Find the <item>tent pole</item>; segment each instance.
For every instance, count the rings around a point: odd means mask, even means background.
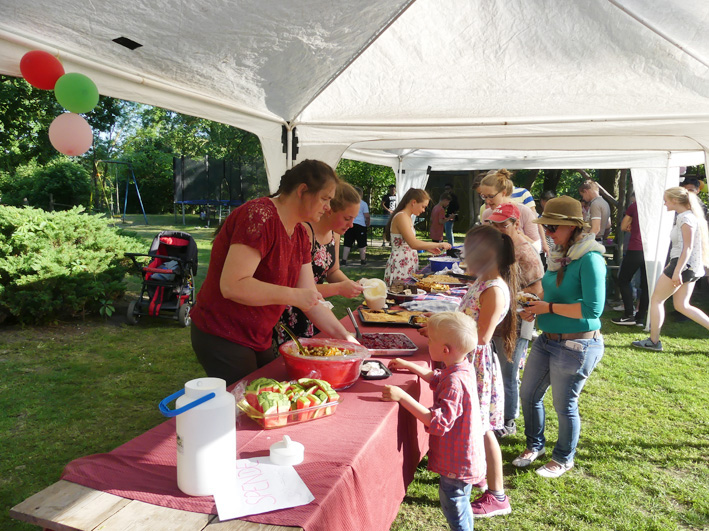
[[[399,154],[398,159],[398,167],[396,177],[396,185],[397,195],[399,195],[399,186],[401,179],[401,173],[403,160],[403,156]]]
[[[289,123],[286,126],[287,130],[286,141],[286,170],[293,168],[292,152],[293,154],[293,142],[292,129]]]
[[[647,293],[649,297],[651,297],[656,285],[659,276],[657,272],[659,261],[659,243],[661,235],[661,230],[658,230],[656,239],[655,254],[653,261],[652,276],[648,278],[648,288],[649,290],[650,278],[652,278],[652,284],[653,288],[651,293]],[[668,153],[665,174],[665,187],[667,184],[667,177],[669,172],[671,153]],[[670,213],[663,207],[660,213],[660,228],[662,228],[664,217]],[[646,322],[645,331],[650,332],[650,316],[646,315]],[[667,249],[665,249],[665,253],[667,253]]]

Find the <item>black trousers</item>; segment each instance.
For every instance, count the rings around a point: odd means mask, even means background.
[[[636,320],[644,321],[647,315],[649,300],[648,288],[643,251],[633,250],[628,250],[621,264],[618,276],[618,285],[625,309],[624,313],[626,317],[632,317],[636,315]],[[641,271],[641,287],[639,307],[637,314],[634,313],[634,307],[631,280],[639,268]]]
[[[273,360],[276,356],[274,347],[258,352],[252,349],[232,342],[226,339],[202,331],[192,322],[191,329],[191,338],[192,346],[200,363],[209,377],[215,377],[224,379],[228,386],[232,384]]]

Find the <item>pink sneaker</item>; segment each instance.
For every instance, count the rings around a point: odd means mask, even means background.
[[[511,508],[508,495],[503,501],[498,501],[496,497],[487,490],[483,495],[471,503],[471,507],[475,518],[487,518],[511,513]]]

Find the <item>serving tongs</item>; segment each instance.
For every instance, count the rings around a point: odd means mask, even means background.
[[[353,313],[349,307],[347,307],[347,312],[353,324],[355,331],[355,338],[359,341],[362,337],[359,327],[353,314]]]
[[[281,322],[277,323],[290,337],[295,343],[299,351],[302,356],[308,356],[307,352],[297,337],[291,329],[286,325]]]

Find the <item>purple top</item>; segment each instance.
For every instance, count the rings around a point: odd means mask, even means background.
[[[629,243],[627,249],[634,251],[642,251],[643,249],[642,241],[641,237],[637,207],[637,203],[633,202],[626,210],[625,215],[632,218]]]

